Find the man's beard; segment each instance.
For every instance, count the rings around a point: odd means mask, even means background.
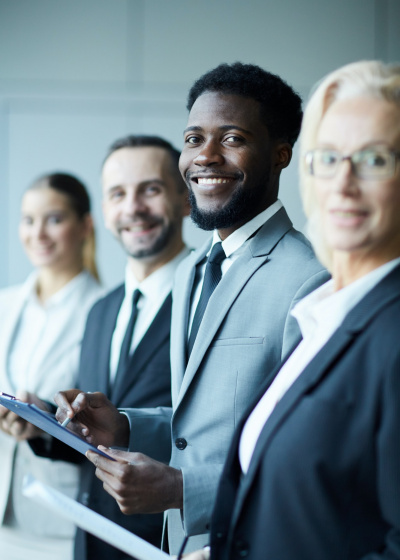
[[[200,228],[208,231],[218,229],[225,229],[230,228],[238,224],[244,224],[262,211],[262,202],[265,198],[265,193],[269,186],[265,182],[261,182],[256,188],[249,190],[243,187],[235,191],[227,204],[220,209],[211,211],[203,210],[199,208],[194,194],[191,188],[189,188],[189,199],[191,207],[191,218],[196,225]]]

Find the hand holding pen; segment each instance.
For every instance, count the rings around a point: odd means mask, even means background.
[[[97,446],[101,444],[107,447],[117,446],[122,447],[127,447],[129,442],[129,423],[127,417],[119,412],[117,408],[109,401],[105,395],[99,392],[92,393],[80,391],[76,389],[60,392],[55,395],[54,400],[58,408],[56,414],[56,419],[64,426],[68,425],[68,429],[85,438],[88,443]]]

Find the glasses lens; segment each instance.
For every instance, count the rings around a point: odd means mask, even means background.
[[[384,149],[370,149],[357,152],[352,155],[352,160],[356,170],[356,174],[361,177],[372,178],[381,178],[390,177],[394,171],[394,158],[392,153]]]
[[[340,160],[340,154],[332,150],[324,150],[315,150],[313,154],[313,170],[315,176],[324,177],[331,177],[335,174],[338,164]]]

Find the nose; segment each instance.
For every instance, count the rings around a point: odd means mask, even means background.
[[[224,162],[224,158],[221,152],[221,147],[219,142],[215,140],[211,139],[204,142],[195,158],[193,160],[194,164],[200,166],[205,167],[209,167],[218,165],[222,165]]]
[[[353,164],[350,157],[344,157],[341,162],[337,171],[336,175],[333,179],[335,188],[336,191],[348,196],[353,196],[359,192],[359,181],[355,173],[353,168]]]
[[[41,239],[46,238],[47,234],[45,221],[43,220],[37,220],[34,225],[33,232],[35,236],[39,239]]]
[[[134,192],[129,196],[125,197],[123,209],[124,213],[129,216],[133,216],[137,214],[141,214],[146,211],[147,208],[144,197],[138,192]]]

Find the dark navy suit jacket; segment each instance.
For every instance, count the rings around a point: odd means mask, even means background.
[[[167,297],[151,325],[131,357],[127,371],[121,379],[116,379],[111,388],[109,382],[109,370],[111,341],[117,318],[125,293],[123,284],[96,303],[89,313],[82,343],[78,381],[78,388],[84,391],[102,391],[119,408],[134,408],[164,406],[171,406],[170,342],[171,294]],[[94,466],[84,457],[57,440],[53,440],[52,450],[48,452],[40,448],[40,441],[30,443],[36,453],[83,464],[78,498],[80,502],[158,547],[161,543],[162,524],[163,514],[123,515],[114,498],[104,491],[102,482],[96,478]],[[78,528],[75,541],[75,560],[120,560],[128,558],[125,554]],[[139,452],[149,450],[134,449]]]
[[[281,560],[400,560],[400,267],[397,267],[355,306],[338,329],[279,402],[260,434],[247,474],[242,476],[238,456],[238,447],[243,426],[249,414],[264,393],[277,372],[273,372],[236,430],[219,487],[211,528],[212,560],[256,559]]]

